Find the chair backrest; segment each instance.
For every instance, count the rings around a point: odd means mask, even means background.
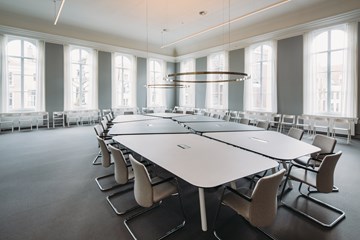
[[[108,167],[111,165],[111,159],[110,154],[106,145],[104,141],[104,140],[97,136],[97,138],[100,148],[102,156],[102,166],[107,168]]]
[[[312,143],[312,145],[313,145],[320,148],[321,150],[320,152],[312,154],[311,155],[312,158],[317,158],[317,155],[320,154],[329,154],[333,153],[336,143],[337,142],[335,138],[330,137],[323,135],[316,134]]]
[[[107,130],[108,126],[107,125],[108,122],[106,118],[102,118],[104,119],[100,121],[102,122],[100,122],[102,127],[104,131]]]
[[[194,114],[194,111],[190,110],[188,110],[184,113],[189,114]]]
[[[220,117],[220,115],[216,113],[211,116],[214,118],[219,119]]]
[[[110,148],[111,153],[114,163],[114,175],[115,179],[118,184],[123,184],[127,183],[129,179],[129,175],[128,168],[127,168],[124,156],[120,149],[117,148],[111,145],[109,145],[109,150]]]
[[[282,117],[282,123],[288,123],[295,124],[295,115],[288,115],[284,114]]]
[[[326,193],[332,192],[334,183],[334,173],[336,165],[342,153],[340,150],[339,152],[330,155],[326,155],[323,159],[318,170],[318,173],[316,179],[316,187],[319,192]]]
[[[288,136],[289,136],[295,139],[300,140],[302,139],[304,132],[302,129],[298,129],[293,127],[291,128],[290,128],[288,132]]]
[[[94,126],[94,129],[97,136],[101,137],[103,134],[103,127],[99,124],[98,124]]]
[[[262,128],[266,130],[270,129],[269,128],[269,122],[265,121],[258,121],[256,125],[257,127]]]
[[[281,170],[271,175],[261,178],[257,183],[252,194],[249,212],[249,217],[248,221],[254,226],[259,227],[264,227],[272,224],[275,219],[277,212],[277,194],[280,183],[285,173],[286,169],[281,169]]]
[[[134,183],[134,193],[135,199],[138,204],[143,207],[151,207],[153,204],[153,191],[150,177],[146,168],[143,164],[138,161],[131,155],[129,155],[130,162],[131,162],[134,173],[135,180]]]
[[[249,125],[250,123],[250,119],[245,118],[241,118],[239,122],[242,124],[244,124]]]
[[[231,119],[230,115],[224,115],[222,119],[226,121],[230,121],[230,117]]]
[[[133,115],[135,113],[132,111],[124,111],[124,115]]]

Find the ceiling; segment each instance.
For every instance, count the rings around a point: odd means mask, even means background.
[[[162,46],[228,21],[248,14],[282,1],[282,0],[186,0],[179,1],[163,0],[103,0],[99,1],[81,0],[66,0],[57,25],[53,25],[56,13],[54,0],[0,0],[0,25],[43,33],[89,41],[125,48],[156,53],[163,55],[175,57],[219,46],[227,47],[232,42],[236,42],[256,36],[344,13],[360,8],[360,0],[292,0],[279,6],[244,18],[240,20],[173,45],[163,48]],[[207,15],[199,15],[200,11],[205,11]],[[57,2],[58,9],[61,2]]]

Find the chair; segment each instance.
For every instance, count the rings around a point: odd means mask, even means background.
[[[263,129],[268,130],[269,128],[269,122],[265,121],[259,121],[256,123],[256,127],[263,128]]]
[[[14,131],[14,126],[18,125],[19,119],[20,114],[14,113],[3,113],[5,114],[0,114],[0,133],[2,129],[7,129],[7,126],[10,126],[13,133]]]
[[[230,117],[231,119],[230,115],[224,115],[222,119],[222,120],[226,121],[230,121]]]
[[[33,113],[29,112],[31,113],[21,113],[20,117],[18,121],[19,121],[18,131],[21,131],[22,123],[25,123],[25,126],[29,126],[31,131],[33,127]]]
[[[65,114],[64,112],[60,112],[56,111],[57,112],[53,112],[53,127],[54,129],[57,124],[61,124],[64,128],[65,126]]]
[[[190,110],[188,110],[184,113],[186,114],[190,114],[194,115],[195,114],[194,111]]]
[[[270,129],[273,128],[275,128],[277,132],[278,131],[280,130],[280,123],[282,119],[282,115],[280,114],[276,114],[271,116],[270,115],[270,119],[269,121],[270,125]]]
[[[282,119],[280,123],[280,132],[282,132],[287,126],[290,130],[291,127],[295,127],[295,115],[288,115],[284,114],[282,117]]]
[[[239,121],[240,125],[241,124],[249,125],[250,123],[250,119],[245,118],[241,118]]]
[[[115,180],[119,185],[123,186],[128,184],[132,182],[134,178],[134,174],[131,165],[127,163],[123,154],[120,149],[117,148],[109,144],[109,148],[114,162],[114,176]],[[140,206],[137,205],[126,210],[119,210],[111,200],[116,197],[129,191],[133,190],[133,187],[127,189],[117,192],[116,192],[106,197],[107,201],[117,215],[122,215],[140,207]]]
[[[124,111],[124,115],[133,115],[135,113],[132,111]]]
[[[98,124],[94,126],[94,130],[96,134],[96,136],[104,140],[104,141],[106,145],[114,143],[111,136],[107,136],[105,132],[104,134],[103,127],[99,124]],[[96,161],[101,157],[102,157],[101,150],[102,149],[99,149],[99,153],[98,154],[93,161],[92,165],[100,165],[102,164]],[[100,148],[100,145],[99,146]]]
[[[100,125],[102,126],[102,127],[105,134],[106,134],[108,133],[109,129],[110,128],[112,124],[108,122],[107,118],[105,116],[102,121],[101,119]]]
[[[333,138],[327,136],[321,135],[315,135],[312,145],[313,145],[320,148],[321,150],[320,152],[311,154],[310,157],[301,157],[293,160],[295,162],[304,166],[308,166],[317,167],[319,166],[322,160],[326,155],[333,154],[334,149],[337,141]]]
[[[219,119],[220,117],[220,115],[216,113],[215,113],[211,116],[214,118]]]
[[[180,203],[182,213],[184,218],[182,223],[169,231],[163,236],[158,239],[162,239],[166,237],[185,226],[185,216],[182,205],[181,195],[178,189],[178,184],[175,178],[162,179],[157,177],[151,179],[147,170],[145,166],[130,155],[129,154],[130,161],[132,165],[134,172],[135,177],[134,186],[134,194],[136,202],[141,206],[147,209],[132,216],[124,220],[124,223],[129,232],[134,239],[137,239],[132,231],[129,226],[130,221],[132,221],[143,214],[148,212],[154,208],[154,204],[161,203],[164,199],[169,197],[177,193]]]
[[[101,138],[97,136],[97,139],[100,147],[102,159],[102,163],[101,161],[102,166],[106,168],[110,167],[113,163],[112,161],[111,163],[111,156],[109,150],[106,145],[104,140]],[[100,184],[100,180],[114,176],[114,173],[110,173],[112,174],[109,174],[95,178],[95,180],[97,184],[101,191],[107,191],[119,186],[117,183],[112,185],[108,187],[105,187]]]
[[[322,226],[330,228],[334,226],[341,220],[345,218],[345,213],[341,210],[331,205],[310,196],[311,193],[329,193],[333,191],[334,177],[334,173],[336,165],[343,152],[340,151],[335,154],[325,156],[321,163],[319,168],[316,171],[312,168],[297,164],[294,161],[290,168],[281,194],[281,203],[286,207],[319,224]],[[289,179],[300,182],[298,190],[300,194],[299,196],[318,204],[339,214],[339,216],[333,221],[329,223],[320,220],[298,209],[287,204],[282,200],[286,184]],[[301,192],[302,183],[309,186],[308,191],[308,195]],[[315,191],[310,191],[310,187],[315,188]]]
[[[216,229],[216,224],[220,211],[221,206],[224,205],[229,207],[244,218],[254,227],[272,239],[274,239],[271,236],[261,230],[260,227],[265,227],[271,225],[276,218],[277,210],[277,194],[280,183],[285,173],[285,169],[281,169],[281,170],[271,175],[263,177],[257,181],[256,185],[250,197],[230,187],[225,188],[221,197],[220,203],[216,213],[214,224],[214,234],[217,239],[221,239]]]
[[[300,140],[302,139],[304,132],[304,130],[292,127],[293,128],[290,128],[287,135],[295,139]]]
[[[295,124],[297,128],[302,129],[305,131],[307,131],[310,135],[311,133],[311,128],[312,124],[309,116],[306,116],[298,115],[296,119],[296,124]]]
[[[331,135],[334,139],[336,137],[336,133],[337,131],[344,132],[347,134],[347,144],[349,144],[351,140],[351,125],[349,120],[347,119],[334,119],[332,124],[331,131]]]
[[[329,123],[329,119],[325,117],[314,117],[312,120],[313,127],[312,125],[313,132],[312,130],[314,136],[315,135],[316,135],[318,130],[321,129],[322,129],[323,132],[326,132],[326,135],[329,136],[329,132],[330,128]]]

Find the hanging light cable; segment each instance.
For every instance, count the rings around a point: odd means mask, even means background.
[[[176,73],[168,74],[164,78],[165,81],[182,84],[183,83],[221,83],[240,82],[251,78],[248,74],[242,72],[228,71],[197,71],[195,72],[180,72]],[[226,44],[225,31],[223,27],[223,47],[225,48],[227,46],[229,52],[230,50],[230,25],[231,21],[230,14],[230,0],[228,0],[228,22],[225,21],[225,7],[224,0],[223,3],[223,20],[224,24],[221,26],[228,26],[228,45]],[[195,76],[204,75],[221,75],[223,78],[215,80],[216,79],[208,80],[185,80],[176,77],[186,76],[187,75],[191,75]]]

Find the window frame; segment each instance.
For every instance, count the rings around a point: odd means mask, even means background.
[[[206,103],[205,101],[206,108],[213,109],[228,109],[228,85],[227,81],[222,83],[207,83],[206,86]],[[228,66],[229,61],[228,52],[223,51],[208,55],[207,60],[207,71],[228,71]],[[217,80],[221,79],[221,74],[211,74],[207,76],[207,81],[211,82],[213,80]],[[218,60],[219,65],[215,65],[217,60]],[[216,59],[221,58],[223,59]]]
[[[94,49],[76,45],[65,45],[64,48],[64,66],[65,78],[64,85],[65,83],[64,95],[64,111],[79,110],[92,110],[98,108],[98,80],[97,82],[98,75],[97,71],[98,67],[97,62],[97,51]],[[89,73],[88,88],[89,86],[88,93],[87,102],[85,105],[81,104],[77,105],[74,104],[73,89],[73,81],[74,65],[79,63],[74,61],[71,56],[74,50],[79,50],[81,55],[81,51],[86,51],[89,57],[89,63],[83,64],[81,65],[87,65]]]
[[[0,39],[3,44],[1,44],[3,53],[4,52],[2,61],[4,67],[2,77],[3,75],[2,86],[2,112],[27,112],[44,111],[44,42],[39,40],[25,37],[9,35],[6,35],[0,38]],[[16,106],[14,91],[9,88],[16,88],[16,82],[8,64],[10,58],[19,60],[20,64],[19,66],[20,100],[19,107],[15,108],[13,107]],[[9,53],[8,44],[14,41],[20,41],[20,45],[19,54],[13,54]],[[32,56],[27,56],[25,47],[28,43],[35,48]],[[32,61],[33,66],[27,66],[26,61]],[[30,70],[34,71],[30,75],[26,72]],[[30,90],[26,90],[30,83]],[[29,83],[31,80],[36,82]],[[30,106],[28,103],[34,103]],[[29,95],[31,91],[31,97]]]
[[[277,45],[276,41],[272,40],[273,41],[267,41],[251,45],[245,49],[245,70],[251,77],[250,79],[245,81],[244,88],[244,110],[247,111],[269,112],[276,113],[277,111],[277,83],[276,81],[277,77],[277,73],[276,69],[277,61],[276,57]],[[264,50],[265,46],[269,48],[269,57],[265,59],[265,52]],[[260,47],[260,60],[256,60],[256,52]],[[259,65],[259,72],[255,72],[256,65]],[[254,92],[255,88],[259,90],[259,93]],[[258,96],[257,100],[254,99],[255,96]],[[257,76],[260,76],[260,79],[257,79]],[[261,103],[257,105],[255,102]],[[267,77],[264,78],[265,73]]]
[[[147,84],[163,84],[163,77],[165,76],[166,68],[166,63],[164,60],[155,58],[149,58],[147,62]],[[148,87],[147,90],[147,107],[166,107],[166,94],[165,89],[161,88],[154,88]],[[152,62],[157,63],[161,66],[158,67],[160,67],[159,71],[153,71],[157,69],[155,69],[155,64],[153,64],[153,69],[151,69]],[[158,96],[158,103],[152,101],[153,97],[153,94],[155,94],[155,99],[157,94]],[[158,73],[160,77],[156,78],[156,73]]]
[[[137,106],[136,97],[136,87],[137,89],[136,80],[136,57],[132,55],[116,52],[112,54],[112,107],[116,108],[131,107],[135,107]],[[122,77],[124,77],[124,69],[128,70],[129,76],[129,95],[130,95],[128,104],[123,104],[118,102],[123,100],[119,100],[118,88],[117,73],[117,69],[121,69],[120,72],[122,72]],[[118,66],[116,61],[118,57],[124,58],[128,59],[130,63],[130,67],[129,68],[125,68],[124,65],[120,66],[121,67]],[[121,93],[121,96],[123,96],[124,93]],[[122,63],[124,63],[123,60]]]
[[[357,84],[356,46],[357,46],[357,22],[341,24],[315,30],[304,34],[304,83],[303,87],[304,97],[303,104],[304,108],[303,110],[304,114],[325,116],[346,117],[357,117]],[[326,69],[323,73],[325,77],[326,85],[325,93],[327,98],[319,97],[319,88],[321,79],[318,78],[320,72],[317,58],[320,54],[324,54],[326,61],[324,65]],[[343,46],[335,48],[331,47],[331,33],[335,31],[343,31],[342,36]],[[330,56],[335,52],[341,52],[343,61],[336,67],[342,71],[336,71],[335,66],[331,64],[334,59],[338,62],[340,58]],[[322,43],[319,47],[324,49],[320,51],[316,46],[317,39],[321,37],[322,34],[326,34],[327,45]],[[332,79],[332,73],[338,73],[339,79]],[[336,80],[342,81],[338,83],[338,91],[336,91]]]
[[[184,107],[193,108],[195,107],[195,84],[193,83],[185,83],[186,87],[182,88],[180,88],[179,93],[180,97],[179,102],[180,102],[180,106]],[[196,67],[194,58],[190,58],[184,60],[180,62],[180,72],[195,72],[195,67]],[[181,76],[181,79],[184,80],[191,81],[195,81],[195,79],[194,75],[189,75],[185,76]],[[188,95],[190,100],[186,102],[186,95]]]

